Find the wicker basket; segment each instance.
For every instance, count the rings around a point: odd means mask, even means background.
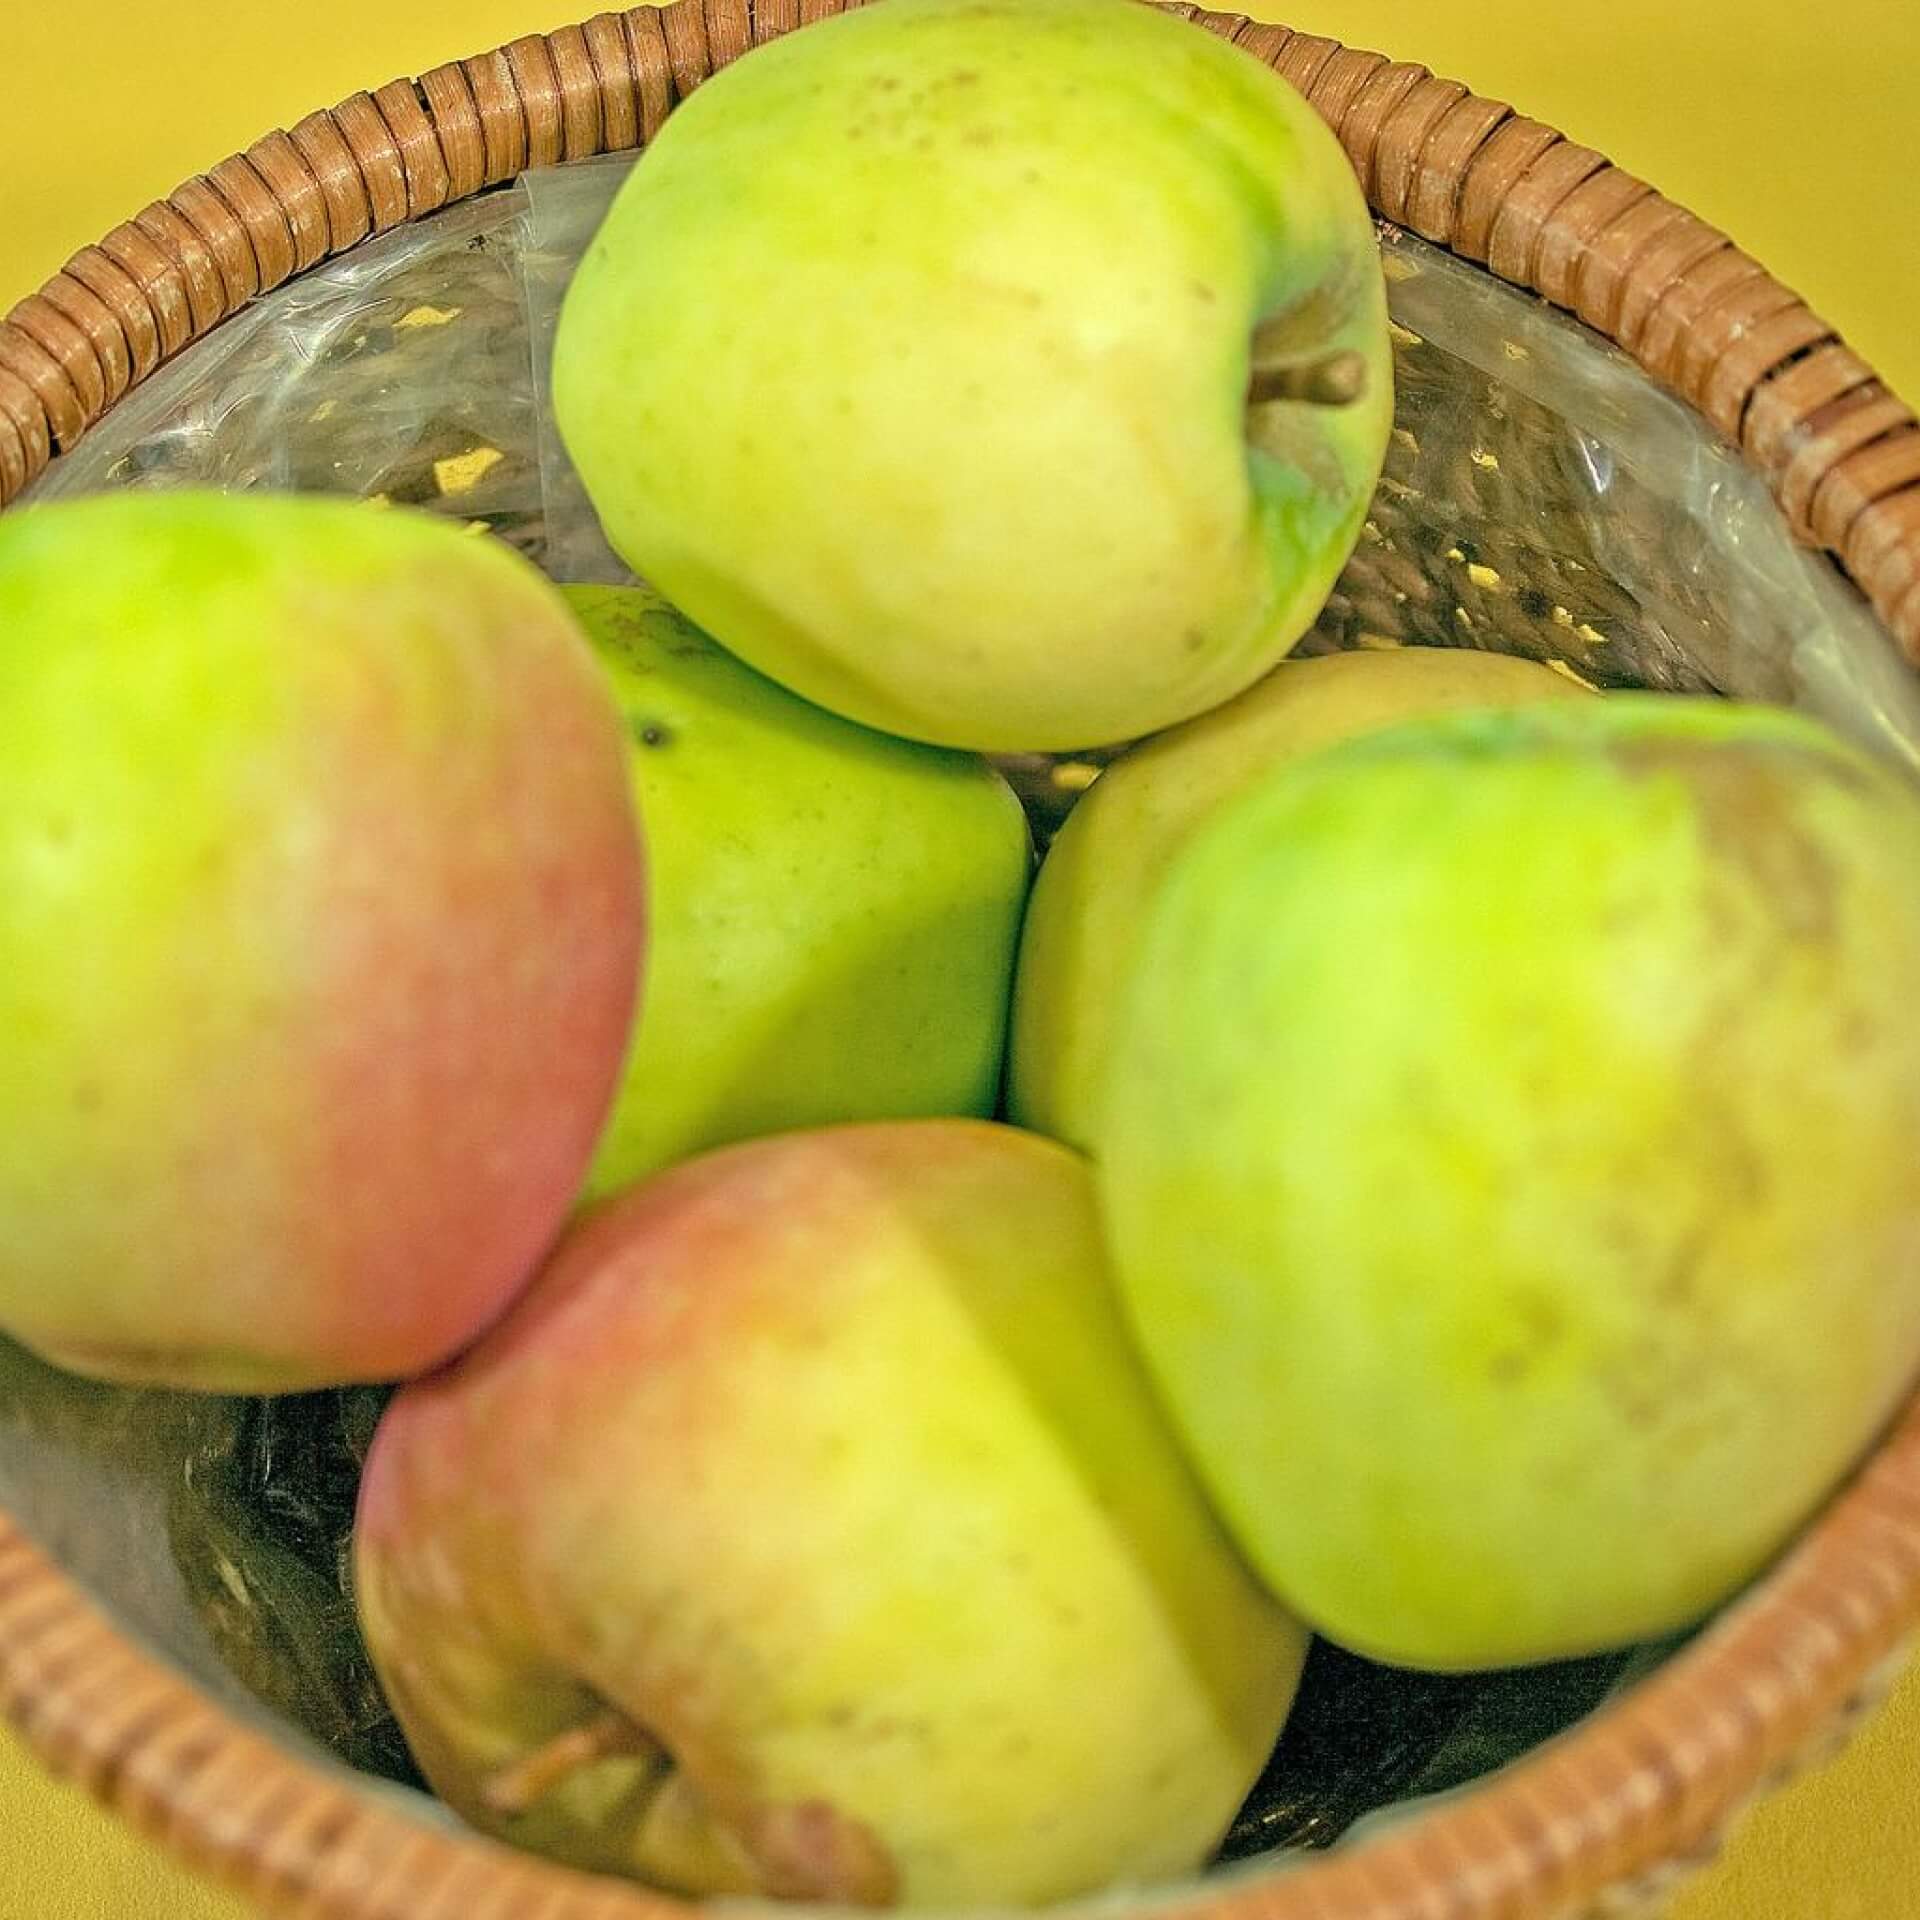
[[[1135,1910],[1221,1920],[1589,1920],[1654,1912],[1745,1804],[1832,1747],[1879,1695],[1920,1616],[1920,1403],[1765,1581],[1627,1697],[1473,1790],[1309,1863],[1235,1871],[1162,1894]],[[1701,410],[1767,479],[1797,532],[1842,565],[1910,661],[1920,661],[1920,424],[1817,316],[1719,233],[1586,148],[1422,68],[1185,5],[1176,9],[1275,67],[1304,92],[1342,139],[1379,214],[1574,312]],[[0,326],[0,506],[13,498],[135,386],[258,294],[379,232],[539,166],[643,144],[685,93],[754,44],[860,0],[682,0],[596,20],[352,98],[229,159],[89,247]],[[280,1746],[154,1657],[0,1512],[0,1704],[51,1768],[85,1786],[154,1840],[272,1909],[350,1920],[669,1920],[685,1902],[558,1868],[425,1817],[421,1805]]]

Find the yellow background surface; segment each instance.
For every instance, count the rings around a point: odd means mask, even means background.
[[[1263,0],[1251,12],[1429,64],[1593,144],[1727,230],[1811,300],[1910,398],[1920,392],[1920,5],[1914,0],[1681,0],[1475,0]],[[560,0],[334,0],[300,7],[249,0],[93,0],[85,6],[0,0],[0,306],[25,292],[75,248],[261,132],[362,87],[581,16]],[[1676,1904],[1672,1920],[1909,1920],[1920,1908],[1920,1677],[1909,1677],[1890,1709],[1840,1763],[1764,1809],[1744,1830],[1724,1865]],[[69,1793],[43,1784],[10,1740],[0,1734],[0,1920],[244,1920],[239,1907],[183,1878]]]

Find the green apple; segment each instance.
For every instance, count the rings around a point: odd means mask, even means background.
[[[982,1121],[932,1119],[796,1133],[726,1149],[678,1167],[586,1216],[516,1308],[451,1369],[401,1390],[378,1428],[362,1484],[355,1542],[356,1586],[367,1643],[427,1779],[464,1817],[521,1845],[692,1892],[966,1907],[1038,1902],[1192,1870],[1216,1844],[1271,1749],[1297,1686],[1305,1635],[1262,1589],[1221,1533],[1152,1396],[1112,1296],[1086,1164],[1059,1145]]]
[[[1376,237],[1348,158],[1304,100],[1261,63],[1212,36],[1130,0],[883,0],[760,47],[679,106],[618,197],[568,291],[554,352],[556,420],[615,548],[720,641],[793,690],[869,725],[945,744],[996,751],[1067,748],[1138,736],[1213,707],[1257,679],[1315,619],[1358,533],[1391,424],[1391,363]]]
[[[1019,1123],[1089,1151],[1098,1133],[1097,1099],[1121,992],[1134,957],[1145,908],[1176,850],[1213,808],[1273,765],[1410,716],[1476,706],[1506,706],[1581,694],[1582,684],[1536,662],[1464,649],[1394,649],[1288,661],[1229,704],[1137,747],[1110,766],[1076,807],[1050,848],[1027,914],[1019,958],[1009,1065],[1009,1114]]]
[[[196,494],[124,494],[6,516],[0,534],[0,1329],[71,1369],[117,1378],[223,1390],[281,1391],[402,1375],[443,1359],[498,1313],[560,1229],[600,1133],[627,1041],[642,945],[642,872],[619,717],[592,655],[560,597],[513,553],[425,517],[337,502]]]
[[[1149,914],[1102,1109],[1100,1178],[1118,1274],[1144,1352],[1227,1521],[1275,1590],[1333,1639],[1395,1663],[1467,1668],[1578,1654],[1679,1629],[1729,1597],[1784,1545],[1888,1418],[1920,1361],[1920,1021],[1920,801],[1902,780],[1798,716],[1714,702],[1633,697],[1409,722],[1282,768],[1222,808],[1179,853]]]
[[[647,833],[652,892],[645,1006],[612,1116],[592,1169],[588,1192],[600,1197],[695,1151],[762,1134],[826,1122],[992,1112],[998,1098],[1013,958],[1032,859],[1024,816],[1006,783],[982,760],[878,735],[801,701],[738,662],[647,589],[573,588],[568,597],[596,645],[628,723],[633,779]]]

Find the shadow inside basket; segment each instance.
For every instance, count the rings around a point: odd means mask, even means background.
[[[355,1628],[348,1549],[359,1470],[390,1389],[376,1388],[254,1399],[120,1388],[79,1381],[0,1340],[0,1498],[128,1629],[250,1720],[266,1708],[278,1737],[296,1736],[357,1770],[403,1785],[422,1787]],[[1281,1849],[1329,1847],[1363,1817],[1476,1780],[1569,1727],[1660,1661],[1676,1642],[1522,1670],[1444,1676],[1388,1668],[1316,1641],[1283,1738],[1220,1849],[1223,1863]]]
[[[1398,417],[1386,470],[1359,548],[1303,651],[1453,645],[1531,656],[1590,684],[1718,693],[1803,707],[1920,772],[1920,690],[1863,604],[1827,563],[1798,548],[1760,478],[1706,425],[1598,336],[1531,297],[1395,229],[1381,231],[1397,351]],[[112,487],[193,485],[344,493],[442,511],[510,542],[562,581],[623,580],[541,404],[552,332],[568,276],[631,159],[622,156],[543,171],[359,248],[263,298],[147,384],[32,489],[26,505]],[[235,1711],[375,1777],[420,1784],[355,1630],[346,1551],[358,1475],[386,1389],[249,1400],[112,1388],[72,1379],[0,1340],[0,1502],[134,1635]],[[1451,1677],[1392,1670],[1318,1643],[1281,1744],[1224,1843],[1222,1859],[1332,1844],[1361,1820],[1484,1776],[1567,1729],[1668,1656],[1673,1642],[1525,1670]],[[1044,843],[1080,790],[1107,743],[1076,756],[1025,756],[1005,762]]]

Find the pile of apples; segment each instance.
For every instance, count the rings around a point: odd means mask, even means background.
[[[1726,703],[1590,691],[1534,663],[1436,651],[1287,661],[1359,536],[1391,419],[1391,361],[1375,236],[1343,152],[1284,83],[1231,46],[1124,0],[887,0],[761,48],[683,104],[624,189],[572,286],[555,352],[555,416],[612,540],[649,587],[557,589],[502,547],[407,512],[312,500],[133,494],[12,515],[0,528],[0,1327],[88,1375],[246,1394],[398,1380],[360,1487],[355,1588],[367,1642],[423,1773],[473,1823],[572,1862],[691,1892],[947,1905],[1034,1903],[1186,1873],[1205,1861],[1276,1742],[1312,1630],[1381,1660],[1462,1669],[1597,1651],[1691,1623],[1758,1573],[1868,1445],[1920,1361],[1920,803],[1902,780],[1803,718]],[[989,758],[1127,741],[1033,871],[1026,817]]]

